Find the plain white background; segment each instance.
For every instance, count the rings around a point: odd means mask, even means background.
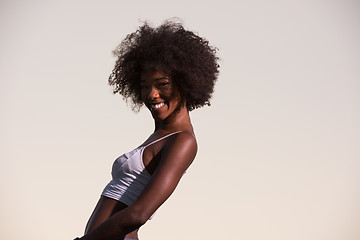
[[[212,101],[212,106],[191,112],[199,144],[198,156],[173,195],[140,231],[141,240],[169,239],[176,240],[190,239],[303,240],[352,240],[360,238],[360,173],[360,93],[360,6],[358,1],[345,0],[313,1],[258,0],[222,1],[83,1],[18,1],[2,0],[0,5],[0,135],[1,239],[43,239],[64,240],[80,236],[105,184],[109,181],[112,162],[117,156],[138,146],[153,131],[153,121],[146,109],[134,114],[119,95],[113,95],[106,81],[116,60],[110,53],[128,33],[135,31],[142,21],[147,20],[158,26],[167,18],[178,17],[183,20],[185,27],[207,38],[211,44],[219,48],[221,71]]]

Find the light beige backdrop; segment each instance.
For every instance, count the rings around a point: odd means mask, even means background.
[[[343,0],[269,1],[265,0],[213,1],[73,1],[1,0],[0,5],[0,185],[1,189],[0,212],[0,238],[5,240],[32,239],[65,240],[80,236],[104,186],[109,181],[112,162],[119,155],[139,145],[153,130],[152,120],[146,109],[139,113],[133,113],[120,96],[113,96],[106,80],[116,59],[110,53],[125,35],[135,30],[142,20],[149,20],[157,25],[167,18],[180,17],[186,27],[197,32],[219,48],[221,70],[212,106],[191,113],[200,145],[197,159],[184,177],[174,195],[161,208],[154,219],[148,222],[140,232],[142,240],[227,239],[265,240],[360,240],[360,125],[360,8],[359,1]]]

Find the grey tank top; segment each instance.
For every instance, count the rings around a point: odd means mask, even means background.
[[[140,146],[133,150],[118,157],[113,164],[112,169],[112,180],[107,184],[102,193],[102,195],[115,200],[122,202],[128,206],[132,205],[138,198],[151,179],[152,177],[145,168],[142,157],[144,149],[149,146],[170,136],[179,133],[180,131],[174,132],[158,139],[144,146]]]

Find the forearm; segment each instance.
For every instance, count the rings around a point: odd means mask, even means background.
[[[83,240],[108,240],[121,239],[127,234],[137,229],[147,221],[141,220],[141,215],[130,211],[123,210],[111,217],[107,220],[101,224],[92,231],[88,233],[80,239]]]

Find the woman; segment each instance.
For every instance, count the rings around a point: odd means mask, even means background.
[[[218,73],[216,49],[208,45],[208,41],[183,28],[181,24],[167,20],[163,25],[153,29],[146,23],[135,32],[128,35],[114,52],[118,58],[113,71],[109,78],[109,84],[114,87],[114,93],[119,93],[126,99],[131,99],[133,103],[133,109],[138,109],[144,104],[150,111],[155,123],[154,133],[142,144],[134,150],[119,157],[114,163],[112,170],[112,180],[105,188],[98,203],[87,224],[83,240],[138,239],[138,230],[166,200],[175,189],[180,179],[195,157],[197,150],[197,144],[190,118],[189,111],[210,104],[209,102]]]

